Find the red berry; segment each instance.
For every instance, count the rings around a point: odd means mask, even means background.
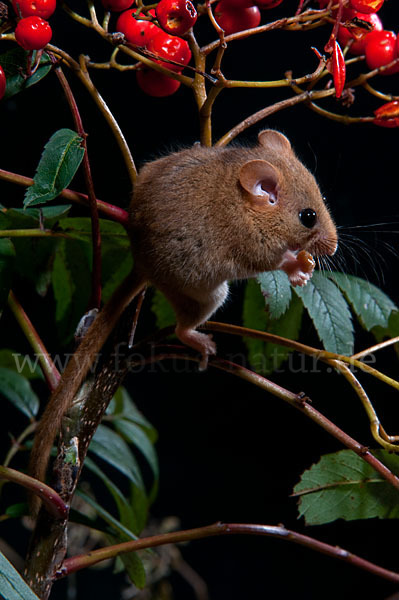
[[[375,124],[384,127],[394,128],[395,127],[399,127],[399,101],[391,101],[381,106],[373,112],[376,116],[373,122]]]
[[[254,2],[261,10],[266,9],[272,9],[276,7],[280,4],[281,4],[283,0],[255,0],[255,2]]]
[[[24,18],[30,16],[36,16],[40,17],[44,19],[48,19],[54,12],[56,8],[56,0],[12,0],[12,5],[15,12],[19,17]]]
[[[366,63],[371,70],[386,65],[394,60],[398,56],[397,47],[397,37],[394,32],[383,30],[381,31],[373,31],[368,34],[365,47]],[[382,72],[385,74],[392,74],[399,71],[399,64]]]
[[[155,10],[158,21],[160,25],[167,33],[175,35],[183,35],[192,27],[193,27],[197,19],[197,12],[190,0],[160,0]]]
[[[162,31],[159,27],[150,21],[134,18],[134,10],[128,10],[119,15],[116,25],[116,30],[122,32],[128,42],[134,45],[142,47],[146,47],[151,39]]]
[[[0,100],[2,99],[5,93],[6,87],[6,79],[3,68],[2,68],[0,64]]]
[[[52,35],[51,27],[47,21],[37,16],[31,16],[21,19],[18,23],[15,30],[15,39],[20,46],[26,50],[38,50],[43,48],[50,42]]]
[[[216,5],[215,12],[215,18],[217,22],[227,35],[255,27],[259,25],[261,18],[260,12],[258,6],[253,6],[246,8],[236,9],[230,6],[228,0],[222,0]]]
[[[180,86],[180,82],[169,77],[161,73],[159,73],[150,68],[144,68],[137,71],[137,82],[140,88],[148,95],[156,97],[165,97],[174,94]]]
[[[108,10],[112,11],[119,12],[123,11],[131,7],[134,2],[132,1],[134,0],[102,0],[102,3],[105,9]]]
[[[179,37],[160,32],[160,33],[151,39],[147,45],[148,50],[152,52],[161,58],[172,60],[181,64],[181,67],[173,64],[160,61],[156,61],[164,67],[175,72],[180,72],[186,64],[187,65],[191,58],[191,52],[188,44],[186,41]]]
[[[361,27],[353,27],[347,28],[341,25],[338,30],[338,40],[342,47],[345,47],[349,41],[353,40],[349,50],[351,54],[357,55],[361,55],[365,53],[365,48],[367,37],[371,32]],[[374,31],[383,31],[383,25],[379,17],[376,13],[366,14],[355,11],[350,11],[350,14],[345,15],[345,22],[349,23],[355,18],[368,23],[372,26]]]
[[[254,6],[255,2],[254,0],[226,0],[226,4],[231,8],[235,10],[236,9],[240,10],[244,8],[248,8],[252,6]]]
[[[384,4],[384,0],[350,0],[349,4],[351,8],[363,13],[374,13],[378,11],[382,6]]]

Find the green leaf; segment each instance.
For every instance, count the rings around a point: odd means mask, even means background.
[[[243,307],[243,326],[252,329],[262,331],[266,331],[267,325],[269,321],[265,306],[265,299],[260,290],[258,283],[253,279],[249,279],[246,285]],[[265,343],[261,340],[247,338],[243,338],[248,351],[248,359],[253,368],[259,373],[263,372],[264,364],[264,351]]]
[[[307,525],[318,525],[330,522],[340,518],[347,520],[374,518],[399,518],[399,492],[376,472],[371,466],[350,450],[343,450],[336,453],[324,455],[317,463],[303,473],[300,481],[294,488],[295,495],[300,495],[299,504],[299,516],[304,516]],[[390,454],[384,450],[377,450],[372,453],[393,472],[399,476],[399,456]]]
[[[113,466],[129,478],[132,483],[143,489],[144,487],[139,467],[131,451],[125,441],[114,431],[104,425],[100,425],[95,434],[90,445],[89,449],[99,457]]]
[[[81,144],[83,140],[74,131],[67,129],[60,129],[50,139],[45,146],[34,179],[34,184],[28,188],[25,194],[24,205],[26,207],[32,205],[42,204],[50,201],[57,197],[69,184],[74,176],[83,158],[84,150]]]
[[[246,292],[244,300],[243,321],[244,326],[279,335],[294,340],[298,339],[302,319],[303,309],[302,302],[293,294],[287,310],[278,319],[271,319],[265,310],[264,299],[255,280],[250,280],[247,284]],[[268,374],[278,369],[292,351],[288,348],[260,340],[244,338],[244,340],[249,352],[249,360],[254,369],[258,372],[264,374]]]
[[[112,248],[107,248],[107,244],[103,244],[102,267],[102,274],[103,282],[102,297],[104,302],[108,301],[112,294],[119,285],[132,270],[133,262],[132,254],[119,246],[114,245]]]
[[[44,52],[40,59],[39,66],[33,75],[27,78],[25,76],[28,56],[28,52],[19,47],[16,47],[4,53],[0,56],[0,61],[6,76],[6,85],[5,98],[9,98],[29,87],[37,83],[50,72],[52,68],[52,64],[48,55]],[[32,63],[35,59],[36,53],[32,58]]]
[[[0,367],[5,367],[8,369],[15,371],[20,375],[29,380],[38,378],[43,379],[43,374],[39,366],[37,355],[34,359],[31,356],[22,354],[9,349],[2,349],[0,352]]]
[[[291,286],[287,274],[280,270],[261,273],[257,278],[268,307],[270,317],[273,319],[279,318],[287,309],[290,303],[291,297]]]
[[[0,241],[0,308],[6,303],[12,283],[13,275],[13,269],[15,261],[15,249],[13,244],[8,238],[1,238]]]
[[[155,443],[158,436],[156,430],[146,418],[137,408],[126,389],[122,385],[117,391],[109,405],[106,412],[109,415],[117,416],[119,418],[127,419],[139,425],[145,429],[147,435],[152,443]]]
[[[137,522],[134,513],[134,508],[130,502],[120,490],[100,468],[96,464],[91,458],[86,457],[85,462],[85,467],[86,467],[101,479],[111,494],[117,506],[119,517],[121,524],[135,534],[139,534],[140,532],[137,527]]]
[[[37,596],[32,591],[25,581],[18,572],[0,551],[0,589],[1,597],[5,600],[39,600]]]
[[[147,460],[152,470],[154,477],[157,479],[159,475],[158,459],[154,448],[150,440],[142,428],[129,420],[121,419],[115,419],[113,422],[118,432],[122,434],[126,440],[136,446]]]
[[[79,496],[92,507],[94,508],[96,512],[109,526],[113,532],[117,535],[118,539],[122,538],[123,541],[130,540],[135,540],[139,538],[135,535],[125,527],[106,510],[93,498],[89,495],[85,493],[82,489],[78,488],[76,493]]]
[[[131,552],[125,553],[119,555],[117,560],[121,562],[124,568],[132,583],[139,589],[143,589],[146,584],[146,575],[144,567],[143,562],[137,552]],[[110,538],[110,543],[113,544],[120,542],[121,540],[116,539],[111,536],[107,536]]]
[[[342,291],[351,305],[355,313],[359,318],[364,327],[369,331],[376,326],[387,327],[389,318],[392,312],[398,309],[387,295],[374,285],[365,280],[355,276],[335,272],[326,274]]]
[[[29,509],[28,504],[29,503],[25,502],[23,503],[19,503],[8,506],[6,510],[5,509],[5,514],[10,518],[20,518],[24,516],[29,515]]]
[[[67,217],[69,218],[64,218],[59,221],[59,229],[65,232],[69,235],[85,241],[91,241],[92,234],[91,223],[91,219],[86,217]],[[99,219],[101,235],[104,241],[110,240],[122,248],[130,248],[130,243],[126,231],[123,226],[118,223],[105,219]]]
[[[294,288],[296,294],[300,297],[312,320],[325,349],[338,354],[349,355],[353,353],[354,342],[353,327],[350,310],[346,301],[343,295],[335,284],[319,272],[315,272],[311,280],[303,287],[298,287]]]
[[[168,326],[175,324],[176,320],[176,317],[171,305],[165,297],[158,289],[154,290],[151,306],[151,309],[156,318],[156,323],[157,327],[161,329]]]
[[[8,209],[0,215],[0,229],[20,229],[39,228],[40,216],[42,217],[44,225],[48,228],[50,228],[62,217],[66,218],[66,216],[70,210],[71,205],[60,205],[37,208],[10,208]]]
[[[32,389],[29,381],[19,374],[10,369],[4,367],[0,367],[0,394],[6,398],[19,410],[30,419],[34,417],[38,412],[40,403],[38,398]]]
[[[85,312],[89,298],[91,277],[90,272],[90,258],[91,253],[89,244],[74,240],[62,240],[54,259],[52,271],[52,284],[56,305],[56,320],[58,325],[57,332],[63,342],[70,340],[81,317]]]

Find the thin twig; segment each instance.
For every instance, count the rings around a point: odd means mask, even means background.
[[[21,328],[27,340],[34,351],[35,355],[39,357],[39,363],[49,388],[52,392],[56,388],[60,379],[60,374],[52,360],[45,346],[32,323],[12,290],[10,292],[8,298],[8,305]]]
[[[365,559],[340,548],[288,529],[281,525],[277,526],[255,524],[223,523],[219,522],[209,526],[157,535],[127,542],[92,551],[88,554],[75,556],[65,560],[61,569],[57,574],[59,578],[65,577],[71,573],[93,565],[103,560],[115,557],[125,553],[167,544],[174,544],[223,535],[253,535],[277,538],[297,544],[334,558],[338,559],[395,583],[399,583],[399,574],[379,566]]]

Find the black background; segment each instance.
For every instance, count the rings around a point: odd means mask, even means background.
[[[167,364],[130,376],[127,383],[136,403],[159,431],[158,449],[161,473],[160,492],[153,508],[154,517],[178,516],[182,529],[200,526],[220,520],[284,525],[342,547],[397,571],[397,521],[340,522],[308,529],[297,517],[295,499],[288,498],[301,473],[325,453],[342,449],[338,442],[285,403],[221,372],[197,373],[192,366]],[[341,232],[352,237],[351,247],[342,243],[339,254],[346,271],[366,277],[386,291],[398,304],[397,267],[397,132],[368,124],[347,126],[320,117],[302,105],[277,114],[246,132],[238,139],[252,142],[263,125],[279,129],[289,137],[299,156],[316,176]],[[270,539],[240,536],[195,542],[182,550],[185,558],[207,583],[212,600],[244,598],[386,598],[395,592],[395,586],[369,574],[288,543]],[[144,95],[136,86],[134,74],[96,71],[91,75],[123,129],[138,165],[164,152],[199,140],[196,108],[189,90],[181,89],[168,99],[154,99]],[[56,129],[74,126],[55,76],[51,75],[38,85],[1,104],[1,168],[32,176],[44,144]],[[225,76],[240,79],[279,79],[290,68],[296,77],[313,70],[317,62],[309,46],[323,47],[329,35],[328,27],[306,33],[278,31],[230,45],[223,64]],[[317,408],[362,443],[373,446],[367,420],[356,396],[336,374],[327,373],[324,367],[313,373],[311,363],[300,364],[299,359],[292,370],[274,375],[272,379],[294,392],[306,391]],[[131,186],[115,143],[91,100],[72,74],[66,72],[77,98],[86,128],[97,197],[126,208]],[[291,95],[286,87],[272,90],[228,90],[219,97],[214,110],[214,140],[254,111]],[[68,49],[75,58],[80,51],[99,61],[107,60],[111,51],[94,33],[72,23],[59,9],[52,19],[55,45]],[[393,391],[362,377],[390,431],[397,434],[398,400]],[[111,575],[78,574],[78,580],[99,597],[121,597]],[[243,285],[234,284],[228,304],[217,314],[217,319],[240,324]],[[351,114],[368,116],[382,102],[359,90]],[[216,335],[220,357],[246,352],[239,339]],[[397,30],[397,9],[391,0],[379,12],[386,28]],[[279,8],[263,14],[263,22],[294,13],[296,1],[285,0]],[[191,587],[176,573],[172,578],[176,599],[193,599]],[[2,184],[2,204],[21,204],[23,190]],[[391,350],[382,352],[380,368],[397,378],[397,365]],[[398,93],[399,75],[377,79],[376,88]],[[305,319],[300,340],[319,345],[310,323]],[[41,321],[40,306],[30,290],[20,289]],[[147,308],[140,333],[149,333],[155,325]],[[8,344],[21,336],[2,325],[2,334]],[[373,341],[358,328],[357,350]],[[40,332],[51,349],[53,324],[49,317],[46,332]],[[198,25],[200,44],[212,39],[214,34]],[[342,108],[333,100],[322,105],[342,113]],[[57,584],[53,598],[64,597],[63,585]],[[7,429],[17,434],[19,426],[7,420]],[[12,534],[14,525],[4,525],[4,534]],[[79,176],[71,187],[83,190]]]

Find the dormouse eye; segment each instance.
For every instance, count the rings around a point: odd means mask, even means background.
[[[310,208],[306,208],[299,212],[299,218],[301,222],[305,227],[310,229],[311,228],[316,224],[317,220],[317,214],[314,210]]]

